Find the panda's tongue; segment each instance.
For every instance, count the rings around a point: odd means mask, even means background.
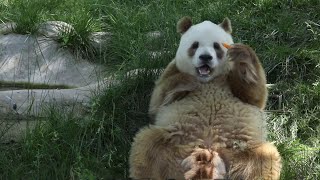
[[[199,74],[202,75],[208,75],[211,71],[209,66],[205,65],[198,68],[198,70]]]

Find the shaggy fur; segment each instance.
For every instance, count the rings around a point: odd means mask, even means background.
[[[161,108],[157,116],[155,125],[143,128],[137,135],[132,146],[130,157],[130,177],[140,179],[144,178],[163,179],[170,178],[179,179],[204,178],[213,179],[213,177],[221,178],[225,177],[224,171],[229,172],[225,175],[233,179],[279,179],[281,165],[280,160],[280,156],[273,144],[266,142],[266,126],[263,112],[256,107],[243,102],[237,98],[233,96],[228,85],[225,77],[220,77],[206,84],[201,84],[199,88],[191,92],[181,100],[175,101],[168,105]],[[205,155],[205,153],[199,151],[208,151],[213,155]],[[226,170],[222,167],[226,165]],[[224,159],[222,163],[220,159]]]
[[[266,79],[264,70],[258,58],[253,49],[246,45],[236,44],[230,49],[229,48],[227,55],[229,59],[228,64],[228,68],[225,68],[227,72],[227,81],[233,94],[244,102],[254,105],[262,109],[265,107],[267,99],[268,93],[266,85]],[[156,83],[156,86],[151,97],[149,109],[149,117],[153,120],[160,107],[182,98],[188,94],[188,92],[195,90],[200,84],[196,77],[188,74],[180,72],[176,66],[175,61],[172,61],[165,70],[162,75]],[[225,74],[226,72],[221,73]]]
[[[197,57],[178,56],[169,64],[160,78],[157,82],[151,99],[149,113],[155,120],[155,124],[141,129],[137,134],[132,145],[129,161],[130,165],[130,177],[136,179],[150,178],[155,179],[215,179],[219,178],[244,179],[279,179],[281,167],[281,158],[275,146],[266,141],[266,125],[264,115],[261,110],[264,106],[266,93],[253,97],[249,94],[254,92],[258,95],[259,88],[265,89],[265,75],[260,63],[253,50],[245,45],[237,45],[228,52],[229,62],[225,55],[213,68],[219,68],[218,74],[212,74],[204,80],[192,72],[185,71],[193,67],[190,63],[186,69],[181,58],[182,57],[198,63]],[[217,28],[205,22],[200,26],[200,30],[192,26],[194,32],[202,32],[201,27]],[[183,48],[186,55],[189,47]],[[250,104],[250,99],[259,100],[254,102]],[[190,32],[187,28],[183,36]]]
[[[230,49],[228,51],[229,62],[233,67],[229,73],[227,80],[233,94],[244,102],[254,105],[262,109],[264,109],[267,99],[267,93],[268,95],[266,84],[266,80],[265,73],[261,64],[257,56],[253,50],[249,46],[237,44]]]
[[[156,82],[155,88],[152,94],[149,107],[149,115],[152,120],[154,120],[156,115],[157,114],[159,109],[163,106],[165,106],[176,100],[178,100],[182,98],[192,91],[199,87],[200,84],[196,77],[190,75],[185,73],[180,72],[176,66],[176,65],[175,61],[172,61],[167,67],[161,76]]]

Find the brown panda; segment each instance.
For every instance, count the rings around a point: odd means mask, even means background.
[[[263,112],[261,110],[265,105],[267,93],[265,75],[262,67],[254,51],[248,46],[236,44],[227,52],[222,43],[233,44],[231,34],[231,23],[227,18],[219,25],[206,21],[192,26],[191,18],[183,18],[178,23],[178,30],[182,35],[175,59],[169,64],[156,84],[150,103],[150,115],[155,118],[155,124],[140,130],[134,139],[130,155],[130,177],[138,179],[146,178],[159,179],[215,179],[220,178],[243,179],[279,179],[281,166],[281,158],[275,146],[266,141],[266,126]]]
[[[151,119],[154,119],[156,113],[160,106],[166,105],[185,96],[189,92],[197,88],[200,82],[204,82],[209,80],[220,74],[228,73],[228,82],[234,95],[245,102],[259,107],[259,108],[264,109],[267,98],[267,91],[265,74],[260,62],[254,51],[248,46],[238,44],[234,45],[228,52],[229,66],[225,66],[226,56],[226,50],[221,44],[214,43],[213,46],[216,52],[217,66],[215,71],[219,71],[216,74],[211,72],[208,75],[200,74],[200,68],[196,69],[199,73],[195,75],[194,70],[189,71],[189,70],[180,71],[177,67],[175,59],[169,64],[157,82],[150,101],[149,112]],[[184,34],[192,24],[190,18],[186,17],[179,20],[177,28],[179,33]],[[229,36],[232,30],[230,21],[226,18],[219,26],[225,30],[227,37]],[[191,44],[193,45],[188,49],[188,53],[195,50],[195,44]],[[188,63],[195,61],[193,56],[190,56]],[[231,43],[233,43],[232,38],[225,41]],[[183,64],[187,58],[180,58]],[[225,68],[230,68],[231,65],[234,68],[228,69]],[[220,64],[225,67],[219,67]],[[197,63],[200,64],[204,62]]]

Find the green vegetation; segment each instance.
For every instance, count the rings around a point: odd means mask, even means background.
[[[40,0],[11,0],[6,3],[2,3],[0,6],[1,13],[0,18],[2,22],[15,22],[17,26],[14,30],[16,33],[33,35],[37,33],[37,30],[40,24],[47,21],[62,21],[72,25],[73,29],[66,31],[66,33],[61,34],[61,38],[57,41],[61,42],[61,46],[69,49],[83,57],[91,59],[96,57],[96,53],[93,47],[91,46],[89,37],[90,33],[101,30],[102,23],[99,18],[92,16],[90,8],[94,9],[94,1],[86,0],[50,0],[46,1]]]
[[[90,49],[86,52],[86,46],[77,46],[87,42],[89,33],[97,31],[107,31],[112,33],[112,38],[108,47],[100,52],[95,52],[108,69],[117,74],[116,78],[120,83],[111,84],[104,93],[92,99],[90,111],[84,116],[80,117],[73,114],[58,111],[54,108],[49,108],[44,112],[49,116],[45,122],[40,119],[36,128],[28,133],[24,141],[0,146],[0,177],[7,179],[94,179],[128,178],[128,154],[132,138],[139,128],[148,123],[147,112],[148,102],[154,81],[160,73],[152,70],[164,67],[174,56],[179,40],[175,25],[179,18],[186,15],[191,16],[196,23],[208,19],[218,23],[226,16],[232,20],[235,42],[241,42],[250,45],[255,49],[263,63],[267,73],[269,83],[275,84],[269,95],[282,95],[282,100],[270,99],[268,106],[268,125],[270,132],[270,140],[275,142],[283,158],[284,165],[281,179],[320,179],[320,173],[320,32],[320,4],[318,0],[301,0],[293,1],[271,0],[248,0],[160,1],[135,0],[131,1],[115,0],[111,1],[95,0],[51,0],[47,1],[35,0],[14,0],[6,4],[0,3],[0,19],[5,22],[15,21],[18,27],[16,32],[32,34],[36,25],[47,20],[61,20],[73,25],[77,33],[66,34],[60,42],[66,47],[77,48],[87,54],[91,53]],[[160,31],[161,38],[151,40],[145,34],[152,31]],[[144,70],[134,76],[127,76],[126,72],[139,68]],[[151,59],[149,51],[162,51],[162,55]]]

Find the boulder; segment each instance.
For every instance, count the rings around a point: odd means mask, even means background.
[[[56,41],[61,37],[62,33],[67,33],[74,29],[71,25],[58,21],[50,21],[39,25],[39,32],[35,35],[22,35],[13,33],[16,26],[14,23],[5,23],[0,25],[0,142],[7,142],[19,140],[22,134],[34,126],[36,117],[40,117],[45,120],[46,114],[43,112],[50,107],[54,107],[64,111],[76,111],[75,114],[80,116],[87,111],[89,101],[94,93],[98,93],[109,83],[103,80],[104,70],[102,65],[94,63],[93,59],[87,60],[75,55],[68,48],[62,48],[60,44]],[[96,33],[92,35],[92,41],[97,47],[102,43],[106,44],[106,40],[101,40],[106,37],[108,33]],[[45,87],[45,89],[40,88]]]
[[[67,49],[61,48],[57,42],[49,38],[32,36],[28,35],[9,34],[7,35],[0,35],[0,81],[21,82],[67,85],[71,87],[82,87],[98,81],[102,71],[102,66],[76,57]]]
[[[73,112],[76,116],[81,117],[87,113],[90,109],[89,103],[92,96],[96,96],[104,89],[107,87],[108,83],[106,80],[105,82],[92,84],[84,87],[69,89],[31,89],[27,90],[23,89],[22,90],[0,91],[0,142],[5,142],[18,141],[28,129],[32,129],[38,120],[46,120],[48,108],[54,107],[58,112],[66,114]]]

